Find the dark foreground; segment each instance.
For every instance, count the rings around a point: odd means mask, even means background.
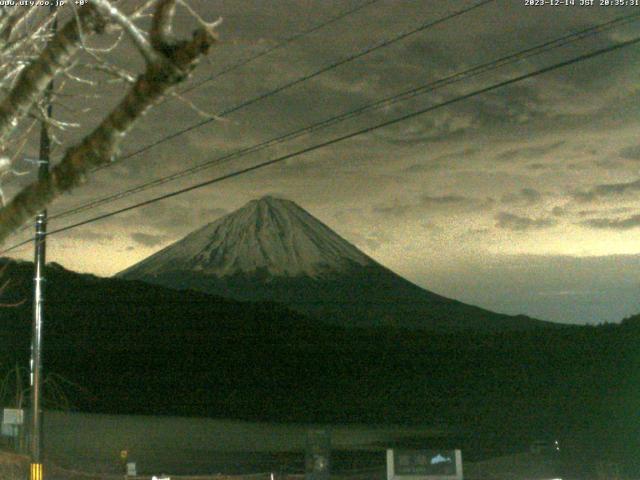
[[[416,440],[414,447],[462,447],[472,461],[524,452],[534,440],[558,439],[575,464],[594,475],[600,465],[618,465],[627,477],[640,476],[640,416],[640,318],[630,319],[618,326],[542,329],[525,332],[415,332],[387,326],[374,329],[344,329],[307,318],[270,303],[239,303],[192,292],[176,292],[142,283],[99,279],[54,268],[47,272],[49,283],[44,349],[45,371],[65,395],[71,411],[242,419],[252,421],[346,424],[428,425],[447,434]],[[30,338],[32,270],[18,266],[5,272],[11,282],[2,300],[8,303],[28,300],[17,307],[0,310],[0,366],[27,368]],[[44,400],[52,408],[64,403],[59,395]],[[9,394],[3,404],[13,401]]]
[[[525,453],[491,459],[479,462],[466,462],[464,466],[464,478],[468,480],[549,480],[557,478],[558,470],[549,467],[548,460],[535,455]],[[305,478],[302,468],[296,469],[296,473],[289,473],[285,470],[263,468],[261,472],[228,474],[223,473],[190,475],[162,474],[158,476],[175,480],[296,480]],[[45,477],[49,480],[114,480],[123,478],[122,473],[94,472],[62,467],[52,462],[45,462]],[[330,478],[334,480],[387,480],[385,465],[355,468],[334,467]],[[0,477],[4,480],[27,480],[28,458],[0,451]],[[622,478],[615,469],[601,470],[594,475],[563,471],[562,476],[565,480],[600,480],[605,479],[614,480]],[[127,477],[133,480],[151,480],[152,474],[141,474],[134,477]]]
[[[232,478],[236,480],[270,478],[282,480],[298,478],[304,471],[304,454],[307,434],[310,429],[322,428],[330,432],[332,444],[331,463],[334,480],[385,479],[385,448],[433,448],[434,439],[447,436],[444,428],[367,425],[313,425],[265,423],[178,417],[123,416],[45,412],[45,448],[47,480],[111,479],[122,478],[122,466],[119,455],[121,450],[128,450],[129,461],[134,461],[142,480],[168,473],[172,479],[185,480],[197,477],[201,480]],[[620,476],[620,465],[592,463],[591,459],[575,451],[555,453],[525,449],[516,453],[497,455],[479,449],[477,444],[462,445],[465,478],[471,480],[603,479],[629,478]],[[0,457],[0,478],[4,480],[24,480],[27,458],[3,453]]]

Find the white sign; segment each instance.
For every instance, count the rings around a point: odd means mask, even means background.
[[[461,454],[461,450],[393,450],[389,449],[387,452],[387,480],[463,480]]]
[[[3,418],[2,423],[8,425],[22,425],[24,418],[23,410],[19,409],[5,408],[3,412]]]
[[[126,465],[126,471],[127,476],[137,476],[136,463],[134,462],[128,462]]]

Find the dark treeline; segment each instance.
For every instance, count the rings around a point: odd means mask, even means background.
[[[631,455],[640,445],[640,317],[626,319],[622,324],[501,333],[460,332],[438,333],[406,331],[391,328],[343,329],[313,321],[274,304],[235,302],[193,292],[178,292],[144,283],[79,275],[56,266],[48,267],[44,363],[47,372],[55,372],[83,388],[65,387],[74,409],[92,412],[187,415],[286,421],[418,423],[457,427],[460,436],[500,449],[508,445],[523,446],[537,438],[560,438],[567,448],[586,456],[597,455],[635,467]],[[1,300],[6,303],[24,300],[23,305],[0,309],[0,363],[6,370],[17,362],[27,366],[31,326],[31,265],[11,264],[4,274],[11,281]]]

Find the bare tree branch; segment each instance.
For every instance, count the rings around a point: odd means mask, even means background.
[[[172,24],[175,13],[176,0],[160,0],[153,14],[150,33],[151,43],[156,50],[161,51],[167,46],[173,43],[172,32]]]
[[[129,37],[148,63],[156,63],[160,61],[158,54],[151,46],[142,33],[131,20],[110,2],[107,0],[91,0],[101,13],[109,18],[122,27]]]
[[[129,16],[134,19],[149,15],[145,13],[159,0],[148,0],[144,2],[139,6],[129,13]]]
[[[74,53],[80,48],[81,27],[92,33],[102,31],[106,24],[93,8],[81,7],[80,20],[81,26],[75,21],[69,21],[54,37],[40,55],[38,59],[28,66],[21,72],[16,84],[8,95],[0,104],[0,145],[5,144],[9,136],[15,131],[19,123],[42,97],[50,82],[59,72],[68,66]]]
[[[86,175],[92,168],[109,163],[114,160],[121,142],[128,132],[150,107],[156,104],[178,84],[186,79],[203,55],[207,53],[216,40],[216,36],[211,30],[210,26],[198,28],[191,39],[176,41],[171,38],[171,25],[175,4],[175,0],[160,0],[154,14],[150,33],[151,45],[155,51],[157,60],[147,64],[145,72],[141,74],[121,102],[105,117],[101,123],[78,144],[68,149],[62,159],[53,169],[47,179],[37,181],[24,188],[0,212],[0,242],[4,241],[9,234],[31,218],[59,195],[84,183]],[[75,29],[76,39],[78,34]]]
[[[26,7],[28,8],[11,9],[9,14],[3,16],[0,20],[0,40],[4,44],[9,43],[12,34],[16,27],[18,27],[21,22],[36,10],[32,7]]]

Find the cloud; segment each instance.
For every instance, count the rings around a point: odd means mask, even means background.
[[[640,180],[636,180],[631,182],[616,183],[610,184],[604,184],[598,185],[588,190],[574,192],[572,195],[575,200],[584,203],[590,202],[599,199],[632,193],[640,191]]]
[[[366,234],[362,234],[358,232],[350,232],[348,238],[356,245],[362,248],[376,251],[382,246],[391,242],[392,238],[386,233],[378,231],[373,231]]]
[[[555,150],[566,143],[565,141],[560,141],[549,144],[540,146],[516,148],[505,151],[495,156],[496,160],[504,161],[522,159],[536,159]]]
[[[140,232],[130,234],[130,238],[137,243],[141,244],[145,246],[152,247],[156,246],[164,242],[168,238],[164,235],[158,235],[148,234]]]
[[[550,166],[543,163],[533,163],[529,165],[528,164],[527,167],[529,170],[542,170],[550,168],[548,167]]]
[[[595,229],[618,230],[620,231],[629,230],[640,226],[640,213],[626,218],[600,218],[587,220],[580,223],[583,225]]]
[[[458,195],[448,194],[449,195],[435,196],[424,195],[420,197],[420,203],[426,206],[439,205],[444,205],[459,204],[469,202],[470,198]]]
[[[618,208],[602,209],[595,209],[581,210],[576,213],[581,217],[586,217],[600,215],[614,215],[625,214],[631,212],[633,208],[627,207],[616,207]]]
[[[506,212],[501,212],[495,216],[496,221],[496,227],[503,229],[515,231],[524,231],[536,229],[542,229],[551,227],[557,224],[557,221],[553,219],[537,218],[538,219],[518,215]]]
[[[408,213],[412,209],[410,204],[404,204],[400,205],[385,206],[379,205],[373,207],[372,210],[375,213],[381,214],[381,215],[394,217],[397,216],[402,216]]]
[[[397,217],[404,216],[410,213],[433,213],[446,214],[450,212],[471,212],[487,210],[493,208],[495,201],[492,197],[481,198],[471,197],[455,194],[433,195],[426,194],[422,194],[415,202],[398,203],[391,205],[378,205],[373,207],[372,212],[391,217]]]
[[[517,192],[506,194],[501,197],[501,202],[505,204],[510,204],[525,205],[529,206],[538,203],[542,198],[542,194],[538,191],[534,189],[530,188],[523,188]]]
[[[416,146],[447,139],[460,138],[463,133],[473,127],[474,122],[473,115],[465,112],[459,112],[451,111],[441,112],[439,111],[428,117],[423,118],[408,125],[402,125],[398,126],[394,129],[388,127],[387,131],[382,133],[374,132],[374,136],[392,145],[405,147]]]
[[[68,233],[68,235],[76,239],[84,241],[93,242],[101,242],[114,239],[114,235],[101,232],[88,231],[78,230],[73,230]]]
[[[629,147],[625,148],[619,152],[620,156],[621,157],[625,159],[632,160],[640,160],[640,145],[636,145]]]
[[[578,296],[588,296],[593,294],[595,292],[592,290],[562,290],[558,291],[540,291],[535,294],[543,297],[557,297]]]
[[[437,223],[430,221],[422,221],[419,225],[425,229],[425,230],[438,233],[441,233],[445,231],[443,227]]]
[[[476,148],[466,148],[458,151],[441,155],[435,158],[411,165],[404,170],[407,172],[416,172],[429,171],[449,166],[444,164],[462,160],[466,160],[476,155],[480,150]]]
[[[425,59],[428,59],[428,64],[430,71],[437,70],[439,75],[444,74],[452,67],[452,62],[457,58],[451,56],[451,46],[445,43],[434,43],[432,39],[427,40],[423,39],[418,39],[406,44],[403,58],[405,62],[410,63],[424,69]]]
[[[427,208],[431,211],[435,210],[446,211],[454,210],[457,211],[480,211],[492,209],[496,201],[490,197],[481,198],[464,196],[456,194],[449,194],[437,196],[433,196],[426,194],[419,198],[420,207]]]
[[[168,203],[159,202],[149,206],[145,209],[137,210],[131,219],[126,219],[127,224],[134,225],[141,224],[168,235],[174,235],[177,233],[183,235],[210,222],[214,221],[218,218],[227,213],[226,209],[221,208],[209,207],[207,203],[211,202],[207,199],[200,202],[191,202],[184,200],[179,203],[175,201]]]
[[[601,159],[593,162],[596,166],[600,168],[609,170],[620,169],[626,169],[629,167],[622,161],[609,159],[610,158]]]

